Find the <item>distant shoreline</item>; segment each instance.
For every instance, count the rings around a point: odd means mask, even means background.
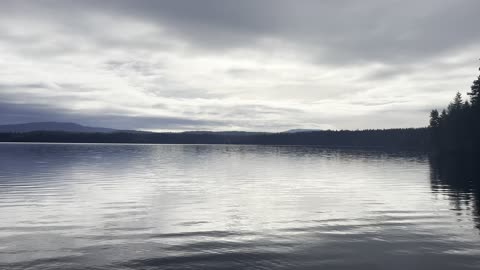
[[[317,131],[293,133],[265,133],[235,134],[210,132],[186,133],[135,133],[129,132],[95,133],[48,131],[18,132],[0,133],[0,142],[9,143],[86,143],[109,144],[162,144],[233,145],[260,145],[283,146],[315,146],[327,148],[359,148],[382,149],[398,149],[424,151],[429,149],[429,130],[425,128],[413,128],[409,129],[366,130],[354,131]]]

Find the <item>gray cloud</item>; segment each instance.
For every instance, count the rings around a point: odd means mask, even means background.
[[[224,1],[218,0],[196,1],[105,1],[99,2],[80,1],[82,6],[97,9],[100,4],[104,11],[112,11],[125,16],[133,16],[159,24],[195,44],[210,49],[247,47],[260,43],[262,39],[271,38],[301,46],[306,46],[312,52],[317,54],[319,61],[336,62],[340,59],[347,62],[366,61],[390,62],[395,61],[418,61],[472,44],[476,44],[480,39],[474,19],[480,7],[480,2],[472,0],[450,0],[439,2],[434,0],[414,1],[392,1],[370,0],[360,2],[356,1],[323,1],[305,0],[300,2],[284,0],[248,1]],[[69,4],[63,3],[67,8],[71,8]]]
[[[44,83],[0,83],[0,90],[4,90],[21,89],[37,89],[41,88],[48,89],[52,86],[50,86]]]
[[[474,74],[480,39],[476,20],[480,2],[475,0],[406,0],[327,1],[251,0],[236,1],[222,0],[188,1],[145,0],[63,1],[43,0],[37,1],[9,0],[0,2],[0,97],[3,101],[1,122],[64,120],[119,128],[166,129],[263,129],[273,130],[302,127],[360,128],[365,127],[424,126],[427,116],[420,118],[417,114],[446,103],[456,91],[466,92]]]
[[[339,62],[376,61],[388,63],[393,62],[419,61],[476,43],[480,40],[475,19],[480,8],[480,2],[473,0],[447,0],[440,3],[434,0],[412,1],[393,1],[370,0],[360,2],[356,1],[324,1],[304,0],[300,2],[284,0],[263,0],[228,1],[218,0],[194,1],[185,0],[169,1],[146,0],[138,1],[115,0],[95,1],[2,1],[3,14],[14,14],[18,16],[29,16],[62,21],[63,26],[75,34],[93,36],[104,42],[113,36],[108,33],[114,33],[123,29],[105,29],[85,18],[94,15],[113,16],[138,19],[161,27],[176,36],[189,41],[192,45],[215,50],[254,47],[266,39],[279,39],[286,43],[308,48],[310,53],[315,53],[319,62]],[[114,46],[119,42],[137,44],[149,44],[147,39],[138,40],[120,37],[110,42]]]

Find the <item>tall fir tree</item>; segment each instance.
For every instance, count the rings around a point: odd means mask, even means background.
[[[471,92],[467,93],[471,96],[471,99],[472,107],[476,107],[478,110],[478,108],[480,105],[480,74],[475,81],[473,83],[471,87]],[[480,67],[479,70],[480,72]]]

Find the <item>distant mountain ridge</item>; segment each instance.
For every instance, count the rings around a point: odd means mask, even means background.
[[[284,133],[297,133],[312,132],[323,131],[319,129],[291,129],[289,130],[281,132]]]
[[[0,125],[0,132],[21,132],[44,131],[56,131],[73,132],[96,133],[108,133],[115,132],[118,130],[108,128],[94,127],[84,126],[79,124],[66,122],[36,122],[32,123]]]
[[[69,132],[92,133],[105,133],[118,132],[141,133],[148,133],[148,131],[143,131],[116,129],[97,127],[84,126],[73,122],[56,122],[53,121],[49,122],[36,122],[17,124],[12,124],[0,125],[0,133],[11,133],[9,132],[21,133],[37,131],[58,131]],[[194,131],[184,131],[179,133],[189,134],[206,135],[244,136],[267,134],[271,134],[273,132],[243,131]],[[322,131],[317,129],[292,129],[279,133],[300,133]]]
[[[241,131],[185,131],[180,133],[189,134],[200,134],[198,135],[205,134],[224,135],[229,136],[227,135],[236,136],[246,136],[255,135],[266,134],[270,134],[270,132],[259,132]]]

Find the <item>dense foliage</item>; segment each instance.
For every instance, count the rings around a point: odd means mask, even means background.
[[[430,114],[430,123],[432,143],[433,150],[440,152],[457,152],[461,153],[470,152],[480,152],[480,101],[479,97],[480,93],[480,75],[471,85],[471,91],[467,94],[470,96],[470,100],[463,101],[461,94],[457,93],[451,103],[440,113],[436,110],[432,110]]]

